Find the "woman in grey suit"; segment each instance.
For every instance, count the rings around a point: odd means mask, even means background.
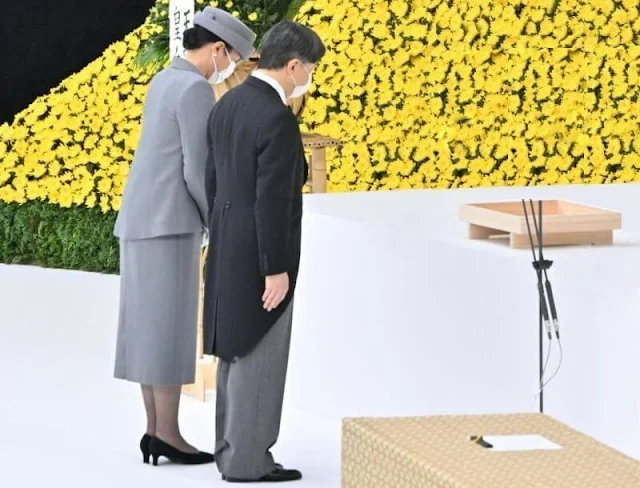
[[[195,372],[198,299],[199,257],[203,229],[208,221],[208,206],[204,182],[207,156],[207,121],[214,104],[214,96],[210,83],[220,83],[233,72],[236,60],[248,58],[254,51],[255,34],[245,25],[223,10],[208,7],[194,17],[194,27],[184,33],[185,58],[174,58],[169,67],[157,74],[152,81],[145,101],[141,137],[124,192],[122,204],[114,232],[120,238],[120,307],[114,377],[140,383],[147,417],[147,430],[140,443],[144,463],[152,456],[155,465],[160,456],[185,464],[201,464],[213,461],[213,455],[196,450],[183,439],[178,424],[181,385],[193,383]]]

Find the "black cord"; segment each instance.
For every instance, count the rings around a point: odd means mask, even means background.
[[[556,369],[549,379],[545,382],[543,384],[543,388],[544,388],[549,385],[558,374],[560,370],[563,363],[563,350],[562,346],[561,341],[558,341],[559,346],[560,356],[558,365]]]

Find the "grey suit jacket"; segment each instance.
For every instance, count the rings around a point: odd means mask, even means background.
[[[215,102],[214,94],[208,82],[189,61],[176,57],[169,67],[157,74],[152,81],[145,100],[140,140],[125,188],[121,206],[113,234],[123,239],[130,240],[197,232],[208,224],[208,207],[205,189],[205,171],[207,159],[207,121]]]

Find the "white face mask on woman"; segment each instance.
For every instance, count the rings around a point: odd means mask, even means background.
[[[310,73],[302,63],[300,64],[307,73],[308,74],[308,78],[307,82],[303,85],[298,85],[292,74],[291,77],[294,83],[295,87],[291,95],[291,98],[298,98],[303,96],[308,91],[310,86],[312,82],[312,73]]]
[[[229,61],[229,65],[223,71],[218,71],[216,60],[216,55],[214,52],[213,56],[214,72],[208,81],[212,84],[219,84],[223,82],[231,76],[235,70],[236,66],[235,61],[232,61],[226,48],[225,47],[225,53]]]

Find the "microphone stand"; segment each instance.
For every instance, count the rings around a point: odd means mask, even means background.
[[[543,362],[544,353],[543,348],[543,324],[550,342],[552,339],[551,326],[543,282],[542,276],[546,274],[547,270],[552,266],[553,262],[548,260],[544,260],[542,251],[543,245],[542,239],[543,235],[542,229],[543,229],[542,201],[539,201],[539,227],[535,216],[535,212],[532,201],[530,201],[539,247],[540,256],[536,256],[536,250],[533,239],[526,202],[522,200],[523,207],[533,259],[532,266],[536,272],[539,301],[539,376],[540,387],[539,406],[540,413],[544,413],[544,371],[546,366]],[[550,283],[548,288],[550,291]]]
[[[539,256],[541,261],[549,264],[543,266],[543,270],[545,281],[545,290],[550,309],[553,328],[557,339],[560,340],[559,323],[556,307],[551,284],[547,272],[553,263],[553,261],[546,261],[543,256],[542,235],[542,201],[539,202],[539,207],[540,229],[538,225],[532,199],[530,200],[530,204],[532,212],[533,220],[536,231],[539,244]]]

